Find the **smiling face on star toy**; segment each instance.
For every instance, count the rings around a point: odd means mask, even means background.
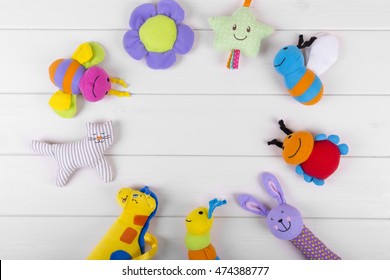
[[[219,51],[230,51],[234,49],[240,50],[245,55],[249,57],[254,57],[258,55],[262,39],[268,36],[274,32],[273,28],[257,21],[255,17],[248,7],[242,7],[229,16],[213,17],[209,19],[209,23],[216,34],[214,44],[215,48]]]
[[[194,33],[189,26],[182,24],[185,15],[184,11],[179,4],[172,0],[162,0],[156,5],[149,3],[138,6],[132,13],[130,19],[130,26],[132,30],[127,31],[123,39],[123,44],[126,51],[132,58],[139,60],[145,57],[147,65],[153,69],[165,69],[170,67],[176,62],[176,54],[184,55],[190,51],[194,42]]]

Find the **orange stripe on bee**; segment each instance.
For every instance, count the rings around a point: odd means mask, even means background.
[[[55,84],[54,77],[57,69],[59,65],[63,60],[64,62],[64,59],[59,59],[55,61],[49,66],[49,70],[50,80],[51,80],[53,84]]]
[[[73,78],[80,65],[78,62],[74,61],[72,61],[69,66],[64,77],[62,86],[64,90],[64,92],[68,93],[72,93],[72,84]]]
[[[323,86],[322,86],[319,93],[316,95],[317,96],[308,102],[302,104],[306,105],[313,105],[320,101],[321,97],[322,99],[323,93]]]
[[[295,97],[301,95],[307,91],[314,81],[316,77],[315,73],[312,70],[308,69],[307,70],[303,76],[297,84],[290,90],[289,91],[290,94]]]

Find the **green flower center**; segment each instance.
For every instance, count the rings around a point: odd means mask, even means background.
[[[166,16],[162,15],[158,15],[148,19],[141,27],[139,30],[139,34],[141,42],[143,43],[147,51],[152,52],[162,53],[171,50],[173,47],[177,37],[177,28],[175,22],[170,18]]]

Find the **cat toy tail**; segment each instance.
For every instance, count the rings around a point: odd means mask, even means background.
[[[52,144],[48,144],[48,143],[35,140],[33,140],[31,144],[31,149],[36,152],[40,154],[50,156],[54,156],[54,153]]]

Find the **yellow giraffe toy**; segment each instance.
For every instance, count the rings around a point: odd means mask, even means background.
[[[87,259],[96,260],[144,260],[151,259],[157,251],[158,247],[157,239],[152,235],[146,232],[150,221],[156,213],[158,205],[158,201],[156,195],[146,186],[139,191],[128,188],[122,188],[117,195],[117,201],[123,209],[122,213],[94,249]],[[149,244],[151,248],[149,251],[145,252],[145,242]]]

